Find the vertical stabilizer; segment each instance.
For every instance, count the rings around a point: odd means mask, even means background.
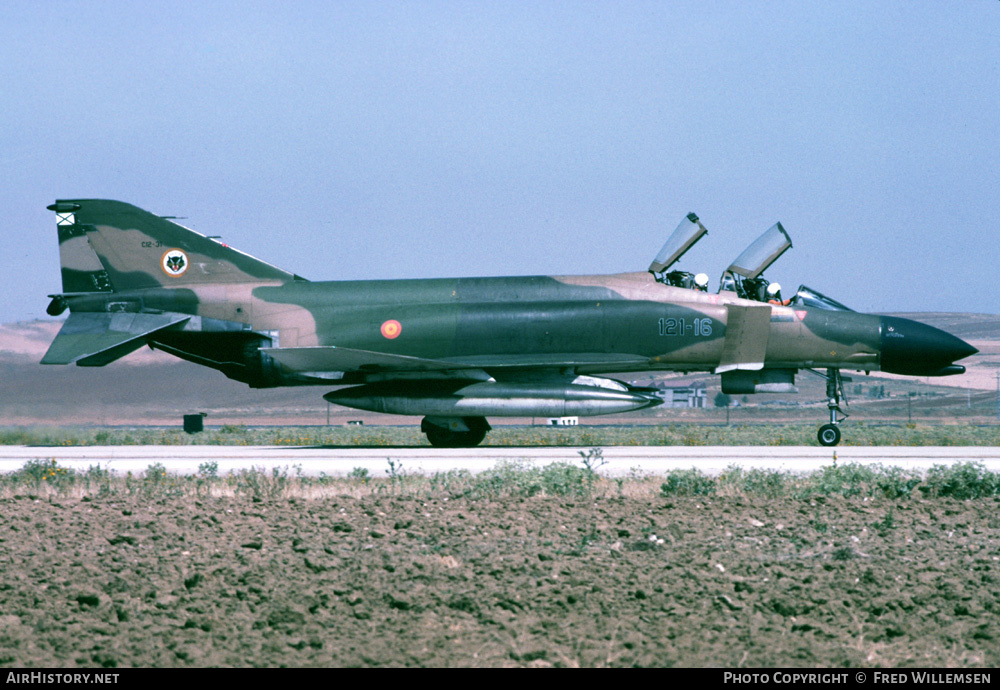
[[[64,293],[99,292],[226,283],[263,282],[285,282],[295,279],[294,275],[169,220],[120,201],[92,199],[60,200],[47,208],[56,212],[59,233]]]

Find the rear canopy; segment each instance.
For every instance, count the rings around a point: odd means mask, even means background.
[[[788,249],[793,246],[790,238],[779,221],[766,231],[744,250],[729,267],[727,271],[745,278],[753,279],[758,277]]]

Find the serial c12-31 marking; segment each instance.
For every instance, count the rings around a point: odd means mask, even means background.
[[[684,318],[660,318],[658,323],[660,336],[710,336],[712,333],[712,318],[705,318],[688,320]]]

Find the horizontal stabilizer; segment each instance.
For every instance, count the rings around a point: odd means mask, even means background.
[[[66,321],[41,361],[42,364],[66,364],[75,363],[81,366],[103,366],[140,348],[146,343],[146,337],[158,331],[186,322],[191,316],[180,314],[103,313],[73,313]]]
[[[432,372],[485,369],[560,368],[613,363],[632,368],[649,364],[649,359],[634,355],[598,354],[481,355],[458,357],[451,360],[429,359],[364,350],[331,346],[291,348],[262,348],[262,351],[293,371],[305,373],[369,371],[373,372]]]

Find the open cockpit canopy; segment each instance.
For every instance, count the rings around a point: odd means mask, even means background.
[[[788,249],[792,247],[791,239],[779,221],[765,232],[743,251],[729,267],[727,271],[745,278],[753,279],[758,277]]]
[[[681,222],[669,237],[650,265],[649,270],[659,282],[673,286],[690,288],[695,287],[694,275],[688,272],[680,271],[673,271],[667,272],[691,247],[707,233],[707,229],[702,225],[695,213],[689,213]],[[703,284],[707,286],[707,276]]]
[[[651,264],[648,270],[654,273],[663,273],[675,263],[703,236],[707,234],[707,230],[700,222],[698,217],[693,213],[689,213],[681,222],[669,237]]]
[[[730,265],[723,274],[720,283],[720,291],[735,291],[739,297],[767,302],[768,298],[766,291],[769,282],[760,275],[785,252],[792,247],[791,239],[779,221],[773,225],[745,249]]]

